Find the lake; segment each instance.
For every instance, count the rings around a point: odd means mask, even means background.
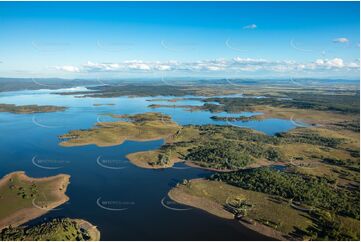
[[[0,151],[1,157],[0,168],[1,176],[14,171],[23,170],[28,175],[34,177],[52,176],[61,173],[71,174],[71,178],[67,193],[70,198],[69,202],[30,223],[35,223],[55,217],[83,218],[100,228],[102,240],[263,240],[267,238],[242,226],[236,221],[220,219],[205,212],[174,203],[167,196],[167,192],[181,180],[210,176],[210,172],[178,164],[173,168],[157,170],[141,169],[129,163],[125,156],[130,153],[155,149],[163,145],[163,140],[144,142],[127,141],[121,145],[110,147],[98,147],[94,145],[79,147],[59,147],[58,136],[74,129],[84,129],[92,127],[97,121],[108,121],[112,118],[102,115],[107,113],[130,114],[155,111],[169,114],[178,124],[230,124],[210,119],[214,114],[205,111],[189,112],[180,108],[167,108],[151,109],[146,106],[153,104],[175,104],[166,102],[147,100],[157,98],[172,98],[174,97],[108,98],[79,98],[69,95],[64,96],[53,94],[59,91],[37,90],[0,93],[0,103],[24,105],[32,104],[45,105],[58,105],[70,107],[65,112],[34,114],[20,114],[0,113]],[[296,127],[290,120],[268,119],[263,121],[233,122],[231,124],[255,129],[270,135]],[[203,105],[200,100],[181,100],[175,105]],[[100,103],[104,104],[113,103],[115,106],[93,106]],[[82,87],[62,91],[86,90]],[[255,114],[243,113],[241,115],[250,116]],[[233,114],[219,113],[220,116]]]

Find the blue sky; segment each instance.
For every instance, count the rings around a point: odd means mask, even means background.
[[[116,77],[191,76],[214,77],[318,77],[359,78],[359,20],[359,2],[49,2],[0,2],[0,76],[19,77],[94,77],[111,78]]]

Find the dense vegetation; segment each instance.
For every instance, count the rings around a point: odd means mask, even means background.
[[[172,149],[172,153],[176,153],[178,148],[188,148],[186,152],[183,155],[182,159],[190,161],[203,167],[212,168],[222,170],[234,170],[242,168],[250,164],[257,159],[265,159],[271,161],[279,161],[282,157],[281,151],[274,145],[280,142],[277,137],[270,136],[247,129],[241,129],[236,127],[228,126],[204,125],[201,126],[186,126],[183,130],[184,133],[188,129],[195,129],[199,134],[199,136],[192,136],[187,139],[180,142],[173,142],[170,144],[163,146],[161,150],[164,154]],[[182,137],[182,132],[178,135]]]
[[[359,219],[359,192],[352,192],[345,189],[337,188],[328,183],[327,179],[279,171],[267,168],[260,168],[247,171],[239,171],[227,173],[218,173],[213,175],[212,179],[220,180],[242,188],[279,196],[316,208],[325,209],[336,213],[337,214],[351,217]]]
[[[344,122],[340,123],[334,123],[333,125],[342,129],[350,130],[354,132],[360,132],[360,120],[358,119],[354,119],[356,120],[347,121],[345,120]]]
[[[328,241],[326,240],[349,241],[349,240],[358,241],[359,239],[359,232],[354,232],[358,230],[359,225],[355,228],[350,224],[346,221],[342,222],[342,218],[334,214],[329,212],[315,209],[309,212],[310,216],[313,218],[314,222],[313,226],[309,226],[308,228],[303,231],[298,231],[301,235],[309,237],[310,240],[323,240]]]
[[[196,161],[196,163],[202,166],[214,168],[219,169],[238,169],[247,165],[253,162],[254,158],[246,151],[245,151],[241,145],[234,142],[225,141],[223,142],[210,142],[192,149],[190,151],[185,157],[186,160]]]
[[[153,121],[172,122],[171,117],[168,115],[163,115],[162,113],[154,112],[148,112],[150,113],[145,113],[130,115],[111,115],[112,117],[124,119],[131,122],[135,122],[139,123]]]
[[[64,218],[60,219],[53,219],[52,221],[40,224],[35,226],[29,227],[10,227],[3,229],[0,233],[0,241],[17,241],[21,240],[34,241],[43,241],[48,240],[59,241],[64,240],[73,241],[77,241],[90,240],[90,236],[87,231],[79,227],[78,223],[68,218]]]
[[[337,138],[321,136],[321,135],[317,133],[312,131],[307,131],[309,132],[280,133],[275,135],[280,138],[281,138],[283,142],[290,143],[301,143],[317,145],[334,148],[343,143],[344,140]]]
[[[333,165],[347,168],[347,169],[359,172],[360,168],[360,164],[359,161],[353,161],[349,159],[344,160],[335,158],[324,158],[322,161],[325,163]]]
[[[280,147],[289,144],[298,144],[296,143],[316,145],[320,147],[338,149],[338,146],[345,142],[344,139],[325,136],[311,129],[302,129],[291,132],[277,134],[276,136],[269,136],[265,134],[248,129],[244,129],[232,126],[214,125],[204,125],[200,126],[185,126],[179,136],[182,141],[175,140],[168,144],[163,146],[161,150],[163,154],[171,150],[174,155],[181,148],[187,148],[186,152],[182,152],[182,159],[191,161],[203,167],[212,168],[223,170],[234,170],[243,168],[255,161],[262,159],[270,161],[288,161]],[[182,132],[188,133],[186,130],[196,130],[192,132],[200,134],[195,136],[189,135],[186,139],[182,138]],[[347,152],[354,156],[358,155],[353,149],[345,152]],[[354,160],[348,162],[350,166],[357,167]],[[329,157],[322,157],[324,159]]]
[[[336,94],[338,95],[330,94],[315,95],[312,93],[294,93],[288,94],[293,100],[287,104],[282,104],[285,106],[301,108],[313,109],[329,111],[338,111],[348,113],[359,113],[360,107],[360,98],[359,93],[355,92],[355,94],[353,95]],[[284,94],[287,95],[287,93]]]
[[[346,113],[359,113],[360,105],[359,107],[360,97],[358,94],[352,95],[344,95],[340,94],[336,96],[335,95],[321,94],[315,95],[311,93],[305,93],[301,94],[294,92],[284,93],[289,97],[286,99],[282,99],[278,97],[274,97],[270,96],[265,98],[229,98],[225,97],[219,98],[209,98],[205,100],[211,102],[217,102],[222,105],[207,103],[202,107],[213,112],[219,112],[223,111],[233,113],[251,110],[254,105],[269,105],[277,107],[290,108],[309,109],[327,111],[334,111]]]

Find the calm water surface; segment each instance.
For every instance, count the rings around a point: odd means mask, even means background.
[[[209,118],[215,114],[208,112],[191,112],[178,108],[164,108],[153,110],[148,108],[148,104],[159,103],[146,101],[155,97],[133,98],[80,98],[52,94],[50,90],[38,90],[0,93],[0,103],[6,103],[22,105],[32,104],[45,105],[60,105],[70,107],[64,112],[37,114],[20,114],[0,113],[0,152],[1,156],[0,169],[1,176],[13,171],[24,170],[29,176],[40,177],[65,173],[71,175],[71,182],[66,193],[70,198],[69,202],[30,223],[35,223],[59,216],[85,219],[98,226],[101,232],[103,240],[262,240],[266,237],[245,228],[235,221],[227,221],[208,214],[202,211],[174,203],[167,197],[167,193],[174,185],[182,180],[210,176],[209,172],[179,164],[174,168],[159,170],[140,169],[129,163],[125,156],[133,152],[156,149],[163,144],[162,140],[146,142],[127,141],[121,145],[110,147],[98,147],[94,145],[79,147],[59,147],[58,136],[74,129],[83,129],[91,127],[98,121],[108,121],[108,117],[101,115],[106,113],[129,114],[156,111],[171,115],[173,120],[181,124],[227,124],[227,122],[214,121]],[[232,124],[255,129],[271,135],[277,132],[287,131],[295,126],[289,120],[269,119],[264,121],[232,122]],[[177,101],[176,105],[202,105],[201,101],[194,100]],[[114,106],[92,106],[99,103],[114,103]],[[239,115],[251,116],[255,114],[243,113]],[[233,115],[221,113],[219,115]]]

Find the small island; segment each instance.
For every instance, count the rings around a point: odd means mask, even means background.
[[[260,115],[246,116],[231,117],[223,116],[218,116],[214,115],[216,116],[211,116],[210,118],[216,121],[244,121],[242,122],[251,121],[258,121],[266,119],[267,118]]]
[[[101,106],[113,106],[116,104],[112,103],[96,103],[94,104],[92,105],[94,106],[98,106],[96,107]]]
[[[63,111],[67,108],[62,106],[43,105],[45,106],[31,105],[22,105],[20,106],[12,104],[0,104],[0,112],[6,112],[18,114],[25,114],[40,113],[55,112],[59,111]]]
[[[70,176],[65,174],[60,174],[55,176],[42,178],[33,178],[29,177],[23,172],[14,172],[7,175],[0,180],[0,229],[10,226],[17,226],[40,216],[63,204],[69,200],[69,198],[65,193],[69,182]]]
[[[189,100],[185,98],[152,98],[154,99],[149,99],[145,101],[154,102],[176,102],[184,100]]]
[[[148,107],[153,109],[166,108],[176,108],[185,109],[187,111],[191,112],[195,111],[199,111],[204,110],[203,106],[186,105],[182,105],[172,104],[173,105],[165,104],[152,104],[148,105]]]

